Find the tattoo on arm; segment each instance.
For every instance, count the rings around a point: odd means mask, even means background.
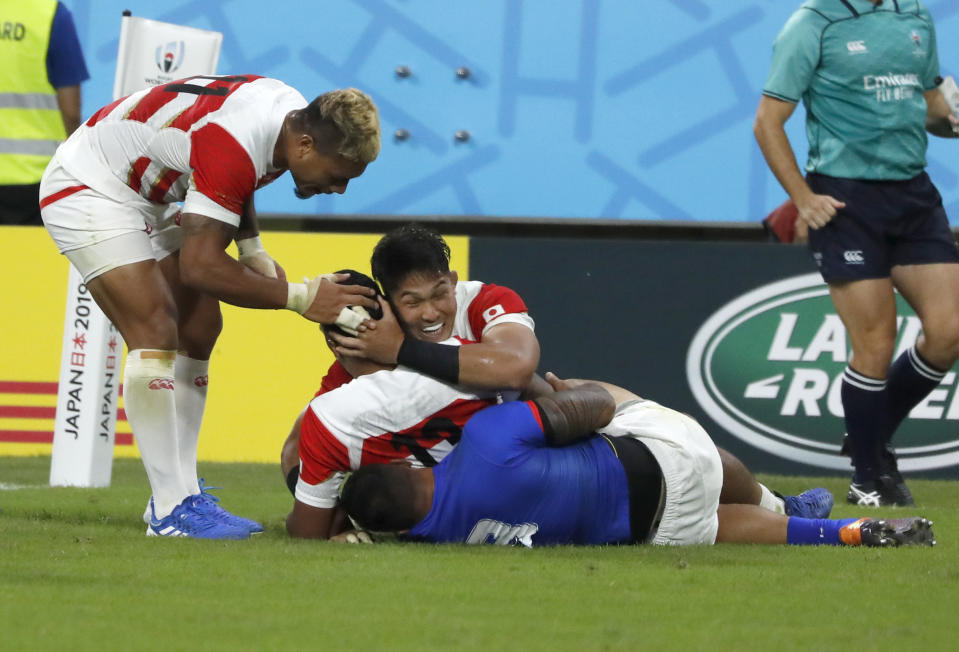
[[[598,385],[585,384],[576,388],[537,398],[534,403],[538,406],[544,427],[544,434],[549,445],[554,446],[563,446],[592,436],[596,430],[609,423],[614,414],[615,401],[608,391]]]

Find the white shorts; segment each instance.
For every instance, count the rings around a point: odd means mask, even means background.
[[[40,184],[41,216],[45,226],[62,254],[67,256],[81,274],[86,282],[114,268],[150,259],[160,260],[181,248],[183,239],[179,221],[180,210],[178,204],[153,204],[131,190],[121,198],[107,196],[84,185],[63,168],[55,155],[44,174]],[[58,193],[62,193],[61,197],[43,204]]]
[[[661,522],[650,542],[659,545],[715,544],[718,527],[718,505],[723,482],[722,463],[716,446],[702,427],[691,417],[648,400],[623,403],[610,423],[598,432],[611,436],[632,436],[644,443],[656,459],[663,474],[666,490],[665,503]]]

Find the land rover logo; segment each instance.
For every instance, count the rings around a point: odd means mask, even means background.
[[[832,305],[827,289],[817,272],[762,286],[729,302],[709,318],[695,334],[687,355],[687,376],[694,396],[709,416],[736,437],[760,449],[791,460],[829,469],[849,471],[849,459],[838,456],[844,425],[840,395],[841,377],[851,351],[845,330]],[[959,465],[959,391],[954,368],[931,394],[911,412],[894,439],[902,470],[927,470]],[[915,343],[921,329],[918,318],[901,297],[897,297],[899,320],[896,355]]]

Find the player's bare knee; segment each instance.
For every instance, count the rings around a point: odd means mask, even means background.
[[[923,323],[923,336],[926,343],[921,352],[937,366],[943,369],[951,367],[959,357],[959,315],[949,315],[933,320],[928,320]]]
[[[179,347],[190,357],[197,359],[209,359],[218,338],[222,330],[222,317],[218,310],[215,315],[201,321],[194,320],[188,323],[180,323],[178,327]]]
[[[851,364],[856,371],[869,377],[878,378],[884,377],[890,364],[894,349],[893,342],[879,342],[868,345],[854,346]]]

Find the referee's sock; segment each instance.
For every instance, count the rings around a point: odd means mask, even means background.
[[[883,444],[889,445],[895,431],[911,410],[917,405],[942,381],[947,372],[938,369],[925,360],[914,345],[899,356],[890,367],[887,382],[887,388],[889,407],[889,430],[884,433]]]
[[[886,431],[889,427],[889,415],[887,383],[885,379],[877,379],[868,377],[847,366],[842,379],[841,396],[847,431],[852,449],[852,458],[855,469],[854,482],[861,483],[872,480],[878,473],[881,445]]]
[[[207,399],[209,360],[197,360],[178,353],[175,364],[175,393],[178,449],[180,469],[183,481],[190,495],[200,493],[197,476],[197,458],[198,438]]]
[[[125,365],[123,394],[125,411],[139,449],[152,490],[155,514],[159,518],[166,516],[188,495],[181,476],[178,454],[176,406],[174,394],[174,369],[175,351],[144,349],[136,349],[128,352]]]

